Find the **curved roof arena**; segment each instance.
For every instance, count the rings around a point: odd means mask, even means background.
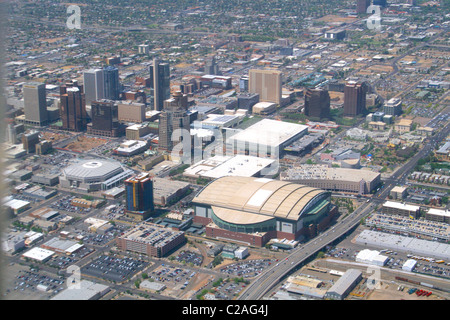
[[[211,206],[215,214],[220,218],[228,221],[232,220],[236,223],[243,224],[248,224],[261,222],[274,218],[279,218],[297,221],[303,213],[308,211],[314,204],[313,200],[324,197],[329,195],[329,192],[319,189],[287,181],[282,181],[263,178],[245,177],[235,177],[222,177],[211,182],[200,191],[193,200],[194,203]]]

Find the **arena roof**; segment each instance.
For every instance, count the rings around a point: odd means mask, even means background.
[[[303,212],[315,197],[328,193],[323,190],[285,181],[281,181],[263,178],[241,177],[222,177],[212,182],[200,191],[193,200],[194,203],[210,205],[217,216],[225,218],[224,220],[232,219],[241,224],[249,224],[261,222],[273,218],[282,218],[290,220],[298,220]]]

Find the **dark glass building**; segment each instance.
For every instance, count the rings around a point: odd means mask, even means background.
[[[161,63],[158,59],[154,59],[153,63],[150,67],[150,83],[151,93],[153,97],[154,105],[154,110],[159,111],[163,109],[165,100],[170,98],[170,67],[168,63]]]
[[[119,100],[120,93],[121,89],[121,86],[119,80],[119,72],[118,68],[112,66],[108,66],[103,69],[104,75],[104,88],[105,92],[104,97],[106,99],[115,100]]]
[[[126,180],[125,181],[126,207],[126,215],[135,219],[140,220],[144,220],[148,218],[154,210],[153,183],[152,179],[148,173],[142,173]]]
[[[74,80],[72,81],[68,81],[64,85],[60,87],[60,115],[62,123],[61,129],[71,131],[75,131],[77,132],[86,130],[87,121],[88,117],[87,115],[86,108],[85,96],[83,92],[83,86],[78,85],[78,81]]]
[[[319,119],[330,119],[330,97],[328,91],[323,89],[307,89],[304,95],[305,99],[304,106],[304,112],[306,116],[311,117],[315,117]]]
[[[118,116],[118,106],[113,100],[101,99],[103,100],[93,101],[91,107],[91,123],[87,125],[88,133],[105,136],[116,137],[124,133],[125,131],[125,126],[119,123]]]
[[[366,110],[366,95],[368,91],[368,87],[366,82],[361,82],[349,81],[346,85],[344,89],[344,116],[353,116],[362,115]]]

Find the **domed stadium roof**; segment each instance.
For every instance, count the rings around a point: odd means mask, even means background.
[[[329,195],[329,192],[319,189],[286,181],[282,181],[263,178],[245,177],[237,177],[225,177],[215,180],[203,188],[196,196],[193,200],[193,203],[211,206],[215,214],[222,219],[228,221],[232,221],[237,224],[247,224],[263,222],[273,218],[279,218],[297,221],[303,213],[307,212],[315,206],[315,199],[323,199]]]
[[[63,173],[68,179],[84,181],[87,182],[95,180],[98,181],[103,181],[115,175],[124,171],[122,165],[118,162],[111,161],[105,160],[96,159],[94,160],[84,160],[74,164],[70,165],[63,169]]]

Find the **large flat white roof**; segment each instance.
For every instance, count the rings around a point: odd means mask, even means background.
[[[188,176],[199,176],[211,178],[218,178],[226,176],[241,176],[250,177],[255,175],[263,169],[272,165],[275,161],[274,159],[262,158],[251,156],[237,155],[235,156],[216,156],[202,160],[186,169],[184,173]]]
[[[43,261],[49,258],[53,255],[55,254],[55,252],[50,250],[44,249],[39,247],[35,247],[24,253],[22,256],[35,260],[39,261]]]
[[[430,208],[428,211],[429,214],[437,215],[442,216],[450,217],[450,212],[449,210],[445,210],[433,208]]]
[[[420,207],[418,206],[408,204],[399,202],[390,201],[386,201],[383,205],[384,207],[388,207],[398,209],[412,211],[416,211],[420,209]]]
[[[275,120],[267,119],[263,119],[244,130],[232,136],[227,140],[243,141],[254,144],[278,147],[290,139],[298,135],[306,134],[308,130],[308,126]]]

